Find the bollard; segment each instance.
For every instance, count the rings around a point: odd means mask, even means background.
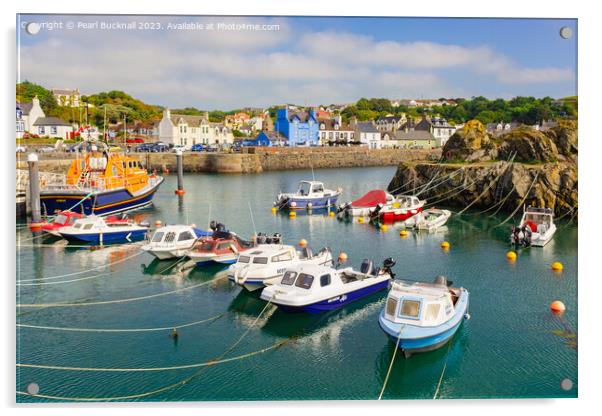
[[[32,218],[32,225],[41,223],[41,212],[40,197],[38,157],[36,153],[30,153],[28,156],[29,182],[30,203]]]
[[[178,195],[181,196],[185,194],[183,183],[183,154],[181,150],[177,150],[176,153],[177,175],[177,190],[174,192]]]

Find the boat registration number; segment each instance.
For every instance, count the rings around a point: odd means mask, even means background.
[[[345,295],[340,295],[342,296],[337,296],[328,300],[328,303],[337,302],[343,302],[347,300],[347,296]]]

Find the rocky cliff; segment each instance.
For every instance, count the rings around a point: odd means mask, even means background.
[[[471,208],[512,211],[523,203],[554,209],[557,216],[574,216],[578,208],[578,187],[577,170],[578,136],[577,123],[573,121],[562,121],[558,126],[544,132],[534,130],[528,127],[521,127],[496,137],[490,136],[479,121],[471,121],[449,139],[443,150],[442,159],[437,163],[422,163],[402,162],[388,188],[393,193],[418,193],[430,203],[460,207],[465,207],[472,203]]]

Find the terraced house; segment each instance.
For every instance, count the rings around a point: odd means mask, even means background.
[[[180,145],[190,148],[193,144],[198,144],[224,146],[228,146],[232,144],[234,140],[232,130],[221,123],[210,122],[207,112],[201,116],[197,116],[178,114],[172,114],[168,108],[163,111],[163,117],[158,126],[158,131],[159,139],[167,144]]]

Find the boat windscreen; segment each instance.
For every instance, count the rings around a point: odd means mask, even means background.
[[[253,259],[253,263],[256,264],[267,264],[268,262],[268,258],[266,257],[254,257]]]
[[[204,241],[200,246],[200,250],[208,251],[212,250],[214,243],[210,241]]]
[[[311,288],[314,278],[314,276],[304,273],[300,273],[299,276],[296,281],[295,286],[305,289],[307,289]]]
[[[160,242],[162,240],[164,233],[165,232],[156,232],[152,238],[151,242]]]
[[[420,308],[421,302],[417,300],[411,300],[405,299],[407,300],[403,300],[400,311],[400,315],[413,318],[417,318],[420,312]]]
[[[63,225],[67,224],[68,220],[68,219],[65,215],[59,214],[61,215],[57,215],[54,221],[54,223]]]
[[[250,259],[250,257],[248,256],[239,256],[238,261],[240,263],[249,263]]]
[[[289,285],[289,286],[293,284],[297,276],[297,272],[291,271],[286,271],[281,281],[281,284],[285,285]]]

